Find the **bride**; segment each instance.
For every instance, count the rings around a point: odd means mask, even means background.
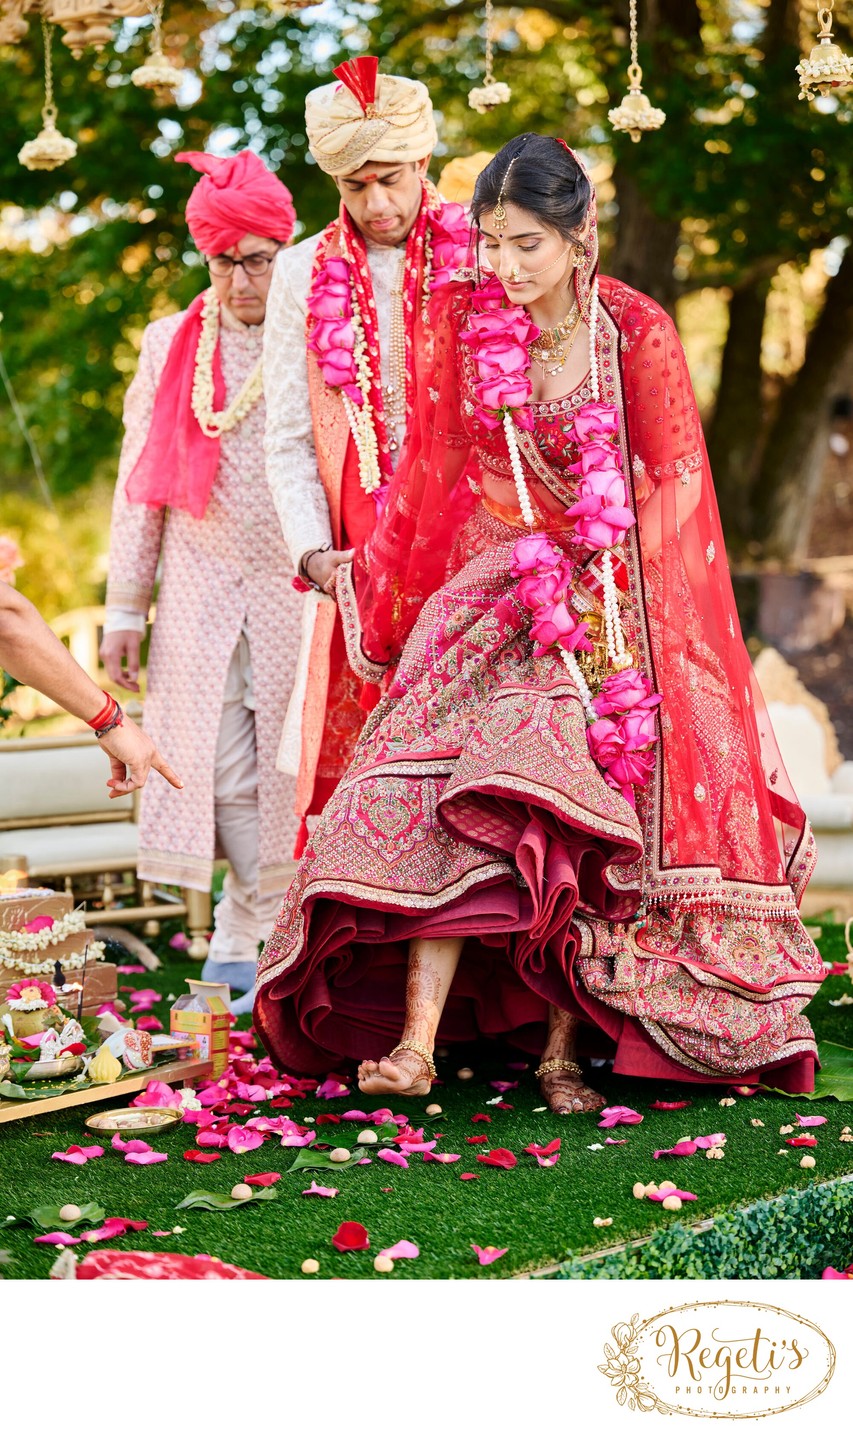
[[[812,1090],[816,1046],[803,1010],[822,978],[822,963],[798,916],[798,903],[814,863],[811,832],[786,776],[740,634],[704,442],[683,352],[673,322],[652,300],[599,273],[595,196],[584,168],[565,142],[528,133],[506,145],[478,179],[472,210],[478,248],[477,279],[443,290],[426,328],[411,435],[380,521],[365,550],[333,570],[351,661],[368,685],[384,685],[350,768],[321,816],[261,960],[254,1021],[270,1053],[287,1070],[323,1071],[344,1057],[361,1059],[359,1084],[364,1093],[425,1094],[434,1076],[434,1045],[499,1035],[538,1057],[544,1099],[556,1113],[594,1110],[605,1100],[583,1081],[582,1055],[612,1056],[615,1073],[702,1083],[768,1080],[791,1093]]]

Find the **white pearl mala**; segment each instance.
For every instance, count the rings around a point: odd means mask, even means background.
[[[589,722],[596,722],[599,716],[593,706],[591,691],[574,653],[561,646],[559,648],[560,657],[576,685],[583,709]]]
[[[603,583],[603,600],[607,651],[610,662],[617,671],[629,667],[633,659],[626,647],[619,614],[619,600],[612,563],[612,555],[610,550],[604,550],[602,557]]]
[[[600,397],[600,390],[596,346],[596,334],[599,305],[599,282],[597,274],[592,287],[589,317],[589,356],[590,388],[593,400],[598,403]]]
[[[505,412],[503,419],[503,426],[508,448],[519,505],[520,511],[526,525],[532,530],[535,526],[535,518],[524,474],[521,455],[511,412]]]

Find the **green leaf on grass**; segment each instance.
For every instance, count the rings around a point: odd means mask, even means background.
[[[357,1147],[353,1150],[349,1159],[344,1162],[331,1162],[329,1152],[321,1152],[311,1148],[302,1148],[298,1150],[295,1159],[288,1172],[294,1172],[304,1169],[318,1169],[340,1171],[346,1170],[357,1164],[367,1154],[366,1149]]]
[[[203,1190],[193,1190],[175,1206],[179,1209],[198,1208],[214,1211],[230,1210],[249,1203],[276,1200],[279,1195],[275,1187],[256,1189],[249,1198],[234,1199],[229,1193],[220,1193]]]
[[[811,1093],[803,1095],[810,1100],[817,1100],[835,1098],[841,1101],[853,1101],[853,1049],[832,1042],[823,1042],[818,1044],[818,1055],[821,1066],[820,1071],[815,1074],[815,1090]]]
[[[100,1223],[105,1217],[105,1208],[94,1202],[80,1205],[80,1217],[70,1220],[60,1219],[60,1206],[48,1205],[35,1209],[20,1219],[21,1222],[26,1222],[47,1232],[62,1230],[70,1230],[83,1223],[88,1227]]]

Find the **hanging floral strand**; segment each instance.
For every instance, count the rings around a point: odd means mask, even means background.
[[[481,115],[487,113],[500,104],[508,102],[511,97],[511,88],[504,83],[495,80],[493,72],[494,14],[492,0],[486,0],[485,9],[486,33],[485,68],[484,82],[482,86],[473,88],[468,94],[469,106]]]
[[[25,143],[18,154],[19,163],[30,170],[52,170],[62,165],[77,154],[77,144],[56,129],[57,110],[53,95],[52,56],[52,27],[42,17],[42,28],[44,44],[45,102],[41,112],[44,126],[36,138]]]
[[[644,132],[657,130],[664,124],[666,117],[665,112],[653,107],[642,89],[642,71],[638,61],[637,17],[637,0],[630,0],[630,36],[631,62],[628,67],[629,91],[619,106],[608,111],[608,118],[615,131],[629,133],[633,142],[638,142]]]
[[[174,91],[178,89],[185,79],[185,72],[171,63],[164,55],[162,49],[162,32],[163,0],[149,0],[153,23],[149,57],[143,65],[135,69],[131,75],[131,81],[137,87],[157,90],[162,89]]]
[[[847,56],[838,45],[832,42],[832,15],[835,0],[829,0],[825,6],[817,5],[817,16],[820,26],[817,43],[812,49],[808,58],[803,57],[795,69],[801,84],[799,99],[814,99],[816,94],[826,96],[837,90],[844,90],[853,86],[853,58]]]

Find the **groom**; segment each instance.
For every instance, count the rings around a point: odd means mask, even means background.
[[[432,289],[451,278],[467,249],[468,225],[460,205],[443,205],[425,175],[437,137],[431,101],[424,84],[395,75],[379,75],[377,59],[365,56],[336,68],[337,81],[310,92],[306,102],[306,131],[313,160],[333,179],[340,198],[339,216],[322,232],[279,254],[269,297],[264,342],[267,475],[295,569],[307,590],[302,656],[278,760],[280,769],[297,774],[297,812],[303,820],[301,844],[306,837],[305,817],[321,812],[347,765],[371,701],[347,663],[340,622],[332,597],[335,570],[371,533],[398,460],[412,398],[414,338]]]

